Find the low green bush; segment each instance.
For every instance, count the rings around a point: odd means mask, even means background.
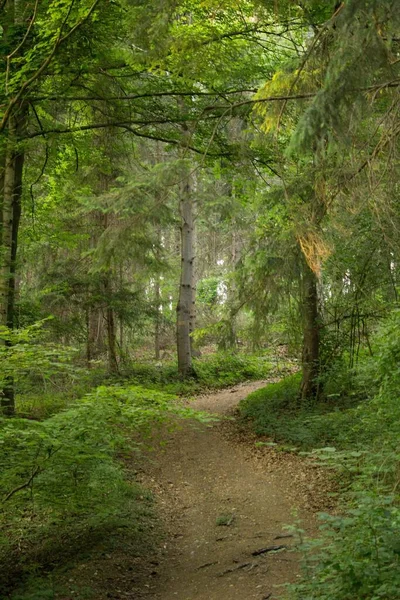
[[[221,388],[236,384],[242,381],[262,379],[268,376],[272,369],[272,363],[263,357],[250,355],[222,353],[218,353],[202,359],[195,360],[194,365],[199,382],[208,387],[217,387]]]
[[[323,515],[323,524],[321,528],[322,539],[307,542],[303,548],[306,553],[306,565],[303,581],[289,587],[289,595],[292,600],[398,600],[400,587],[400,509],[394,495],[367,490],[354,496],[352,505],[348,507],[344,516],[335,516]]]
[[[341,515],[322,515],[321,539],[308,541],[303,547],[305,554],[304,580],[289,587],[289,598],[296,600],[398,600],[400,587],[400,452],[399,448],[400,430],[400,339],[398,335],[400,323],[400,312],[396,310],[374,339],[374,355],[361,363],[357,376],[359,389],[365,391],[360,396],[361,402],[355,407],[342,413],[342,430],[334,435],[335,447],[328,447],[314,452],[323,463],[345,476],[346,490]],[[326,429],[332,424],[331,413],[320,417]]]
[[[24,561],[28,549],[43,543],[43,538],[51,537],[51,532],[79,524],[84,528],[89,524],[93,527],[108,522],[123,512],[132,492],[132,487],[126,480],[121,462],[115,459],[120,452],[126,453],[129,448],[137,450],[155,423],[161,423],[173,415],[202,417],[177,403],[174,396],[137,386],[102,386],[75,403],[69,408],[43,421],[16,418],[12,419],[0,418],[0,482],[1,496],[0,529],[0,562],[3,566],[0,578],[0,590],[5,590],[13,573],[31,568],[31,561]],[[133,444],[132,431],[140,435]]]
[[[263,379],[270,375],[273,365],[271,361],[262,356],[228,353],[217,353],[193,360],[195,377],[182,381],[179,375],[176,363],[154,364],[156,363],[142,364],[133,363],[123,376],[135,383],[154,389],[161,389],[169,393],[184,395],[194,394],[209,389],[217,389],[234,385],[243,381]]]
[[[336,370],[332,370],[330,378],[326,378],[330,394],[325,396],[323,400],[317,403],[304,400],[300,400],[301,373],[297,373],[271,384],[252,393],[240,403],[239,409],[241,417],[249,421],[256,434],[270,437],[276,442],[283,442],[309,449],[320,447],[330,444],[345,447],[351,446],[359,435],[360,409],[356,404],[357,395],[340,393],[344,378],[338,380],[338,392],[335,391],[334,382]]]

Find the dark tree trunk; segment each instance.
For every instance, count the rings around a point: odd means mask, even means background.
[[[318,380],[320,373],[320,344],[319,313],[318,290],[318,281],[316,276],[304,259],[304,264],[302,284],[303,306],[303,325],[304,329],[302,361],[302,372],[301,395],[302,399],[312,398],[317,399],[320,393],[320,384]]]
[[[107,308],[107,329],[108,347],[108,351],[109,369],[111,373],[118,373],[119,371],[117,356],[116,345],[116,335],[114,313],[113,309],[109,305]]]
[[[24,153],[18,153],[15,158],[15,181],[13,205],[12,240],[11,238],[11,257],[10,272],[9,291],[7,317],[7,325],[12,330],[15,326],[15,309],[16,287],[16,267],[18,243],[18,237],[21,214],[21,205],[22,185],[24,158],[25,158]]]
[[[104,297],[106,304],[106,309],[105,314],[107,330],[107,343],[108,365],[110,373],[118,373],[119,369],[117,356],[116,331],[114,311],[112,304],[112,295],[111,272],[107,272],[103,280]]]
[[[1,179],[2,183],[1,237],[2,255],[0,265],[0,323],[12,330],[15,326],[16,267],[19,228],[21,213],[21,201],[23,177],[24,152],[18,148],[19,139],[25,123],[27,112],[26,107],[20,106],[18,112],[11,116],[9,121],[8,142]],[[4,414],[13,415],[15,411],[14,382],[10,377],[1,393],[0,405]]]

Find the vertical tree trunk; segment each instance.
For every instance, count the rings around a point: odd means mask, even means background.
[[[18,245],[18,237],[21,214],[21,199],[22,191],[23,169],[25,156],[23,152],[18,152],[15,158],[15,180],[13,204],[13,220],[12,227],[11,250],[10,279],[7,316],[8,326],[11,330],[14,328],[16,323],[15,316],[16,282],[16,265]]]
[[[119,371],[117,355],[116,336],[116,328],[114,310],[112,303],[112,266],[109,264],[103,276],[103,285],[104,297],[106,305],[105,315],[107,330],[107,343],[108,365],[110,373],[118,373]],[[106,231],[108,227],[108,217],[106,213],[104,216],[103,223],[104,231]],[[108,183],[105,179],[103,186],[103,191],[107,189]]]
[[[109,299],[107,303],[106,313],[108,352],[108,357],[109,371],[112,373],[118,373],[119,371],[117,356],[116,345],[116,331],[115,324],[114,311],[110,303],[111,299],[111,283],[107,278],[105,281],[105,297]]]
[[[154,290],[154,305],[155,311],[154,334],[154,350],[155,360],[159,361],[161,356],[161,350],[160,346],[162,311],[161,286],[161,274],[157,271],[155,275]],[[159,224],[157,228],[157,246],[155,252],[155,257],[158,263],[161,261],[161,253],[162,237],[161,224]],[[156,155],[158,162],[161,162],[161,154],[157,143],[157,151]],[[160,201],[160,199],[157,194],[157,200]]]
[[[160,278],[158,274],[156,276],[154,292],[155,306],[156,313],[155,318],[155,330],[154,334],[155,354],[155,358],[158,362],[160,359],[160,350],[161,316],[161,301]]]
[[[193,196],[189,179],[186,177],[182,190],[180,202],[181,228],[181,269],[179,295],[177,307],[177,337],[178,369],[180,374],[183,378],[194,375],[192,359],[192,349],[191,334],[194,330],[196,313],[195,296],[195,201]]]
[[[118,323],[119,329],[118,327],[119,339],[119,349],[120,361],[124,360],[124,317],[122,312],[120,309],[118,316]],[[124,266],[121,260],[119,267],[119,287],[122,292],[124,283]]]
[[[304,399],[311,398],[318,399],[320,388],[318,377],[320,373],[320,343],[319,320],[318,285],[318,280],[316,275],[311,269],[304,259],[303,261],[304,265],[302,282],[304,335],[303,342],[301,398]]]
[[[25,107],[20,107],[18,117],[12,116],[9,123],[8,140],[3,174],[1,178],[3,182],[1,225],[0,291],[0,324],[13,330],[15,324],[15,293],[16,287],[15,282],[19,227],[21,212],[21,202],[24,156],[24,152],[18,148],[19,135],[24,125],[26,113]],[[11,378],[2,390],[0,405],[4,414],[12,415],[15,411],[14,386]]]
[[[85,312],[86,322],[86,354],[87,368],[90,369],[91,367],[92,355],[93,357],[92,348],[91,325],[91,311],[88,305]]]
[[[15,134],[15,124],[14,119],[10,119],[9,136],[5,160],[3,193],[2,204],[2,225],[0,269],[0,325],[8,326],[8,304],[11,266],[12,250],[13,216],[13,208],[14,194],[16,179],[16,164],[15,147],[16,143]]]
[[[237,312],[234,307],[234,304],[236,296],[236,288],[234,278],[232,280],[227,291],[227,299],[230,306],[229,315],[229,328],[227,332],[227,337],[226,344],[228,349],[236,351],[237,345],[236,320]],[[233,216],[231,225],[232,229],[231,244],[231,266],[232,272],[235,272],[239,258],[238,242],[236,233],[237,225],[235,218]]]
[[[21,210],[22,179],[24,159],[24,152],[18,146],[20,139],[20,134],[24,126],[27,114],[27,109],[25,105],[17,104],[9,118],[5,152],[0,184],[2,188],[1,203],[0,286],[0,324],[9,328],[14,329],[15,284],[16,264],[18,241],[18,233]],[[15,0],[6,0],[1,17],[1,24],[3,31],[3,47],[7,48],[10,41],[10,35],[16,22],[20,20],[17,14]],[[12,416],[15,412],[14,383],[10,377],[1,391],[0,404],[3,413]],[[7,344],[4,340],[0,343]]]

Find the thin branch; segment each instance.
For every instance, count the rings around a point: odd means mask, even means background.
[[[47,141],[45,132],[39,116],[34,106],[31,104],[32,109],[36,119],[41,131],[41,134],[46,141],[45,150],[45,158],[39,175],[34,182],[31,183],[30,188],[30,195],[32,203],[32,208],[31,212],[32,216],[32,222],[34,226],[35,204],[35,200],[33,190],[34,186],[38,183],[43,176],[47,165],[49,160],[49,146]]]
[[[42,96],[29,98],[30,102],[51,101],[94,101],[98,100],[105,101],[123,101],[157,97],[178,97],[217,96],[215,97],[221,96],[238,94],[243,93],[255,93],[258,91],[256,87],[251,89],[243,89],[227,91],[202,92],[194,91],[189,91],[181,92],[177,91],[165,92],[150,92],[139,94],[128,94],[121,96],[110,96],[106,97],[97,95],[91,96],[68,96],[62,95]]]
[[[164,138],[160,136],[156,136],[149,134],[139,132],[133,128],[128,126],[121,126],[125,129],[130,132],[134,135],[138,137],[143,137],[143,138],[161,142],[178,146],[181,146],[181,142],[180,140]],[[231,153],[227,152],[215,153],[210,153],[203,149],[197,148],[191,145],[187,145],[186,148],[194,152],[203,156],[204,156],[205,151],[209,157],[214,158],[226,157],[226,158],[231,156]]]
[[[68,134],[108,128],[119,128],[128,131],[137,137],[148,139],[174,145],[181,145],[180,141],[173,138],[169,138],[161,136],[140,132],[131,126],[138,123],[132,122],[112,122],[108,123],[100,123],[62,129],[54,129],[27,134],[23,139],[31,139],[50,134]],[[224,152],[223,153],[213,154],[207,153],[211,157],[228,157],[232,154],[228,152]],[[204,149],[200,149],[193,146],[188,146],[188,149],[199,154],[204,155]],[[143,123],[140,122],[137,124],[151,124],[147,122]]]
[[[10,498],[18,492],[24,489],[25,489],[31,485],[34,479],[40,472],[40,468],[41,467],[37,466],[29,478],[26,482],[18,486],[12,490],[4,497],[3,502],[7,502]]]
[[[180,124],[191,121],[190,119],[178,118],[176,119],[168,118],[163,119],[133,120],[127,121],[107,122],[103,123],[91,124],[73,127],[59,128],[54,128],[43,131],[35,132],[26,134],[22,139],[32,139],[43,135],[76,133],[85,131],[89,131],[93,129],[104,129],[110,127],[123,127],[135,125],[139,126],[162,125],[167,125]],[[215,115],[213,116],[206,117],[207,120],[213,120],[217,119],[220,120],[220,116]]]

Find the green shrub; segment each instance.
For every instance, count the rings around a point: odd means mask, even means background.
[[[230,386],[248,380],[254,380],[266,378],[272,370],[272,362],[260,356],[229,353],[218,353],[192,360],[196,376],[183,382],[179,376],[176,362],[156,365],[152,363],[146,364],[132,364],[124,375],[129,381],[154,389],[161,389],[171,394],[185,395],[197,393],[209,389],[216,389]]]
[[[7,567],[2,570],[3,581],[0,585],[7,586],[7,572],[11,573],[20,568],[24,553],[19,550],[34,545],[56,527],[90,523],[93,527],[109,521],[122,512],[132,492],[131,486],[127,483],[121,463],[115,459],[117,454],[131,448],[140,449],[140,439],[149,432],[156,422],[164,422],[170,415],[199,416],[177,404],[174,397],[158,391],[150,390],[137,386],[102,386],[69,408],[41,422],[18,418],[12,419],[0,418],[0,487],[2,491],[0,521],[0,562]],[[133,431],[141,434],[135,444],[126,442]]]
[[[324,516],[320,539],[309,542],[305,548],[305,575],[302,581],[290,587],[290,598],[297,600],[380,600],[398,600],[400,587],[400,454],[398,442],[400,438],[400,340],[398,333],[400,322],[400,313],[396,310],[374,339],[374,356],[363,360],[357,376],[357,388],[365,391],[358,406],[341,413],[342,418],[349,417],[348,422],[343,422],[342,431],[335,434],[337,445],[345,449],[326,448],[319,452],[320,459],[338,472],[345,474],[348,490],[342,516]],[[332,413],[320,417],[326,428],[332,424]]]
[[[290,598],[298,600],[380,600],[398,600],[400,587],[400,511],[394,496],[365,491],[356,495],[355,500],[344,516],[324,516],[324,523],[321,530],[324,537],[322,541],[308,543],[305,549],[307,554],[307,567],[303,581],[290,587]]]
[[[249,380],[263,379],[269,375],[272,367],[272,363],[262,357],[249,355],[222,353],[218,353],[203,359],[198,359],[193,362],[198,379],[203,385],[211,387],[225,387],[236,384],[242,381]]]
[[[274,441],[285,442],[308,449],[328,445],[337,445],[341,447],[351,446],[360,436],[362,413],[361,407],[367,404],[363,399],[359,406],[355,406],[357,396],[341,393],[342,387],[346,377],[338,378],[338,392],[334,385],[336,370],[332,370],[330,377],[325,379],[329,384],[329,395],[317,403],[300,400],[300,392],[301,374],[297,373],[286,378],[277,383],[270,384],[252,393],[240,403],[239,409],[242,417],[250,421],[256,434],[272,437]]]

